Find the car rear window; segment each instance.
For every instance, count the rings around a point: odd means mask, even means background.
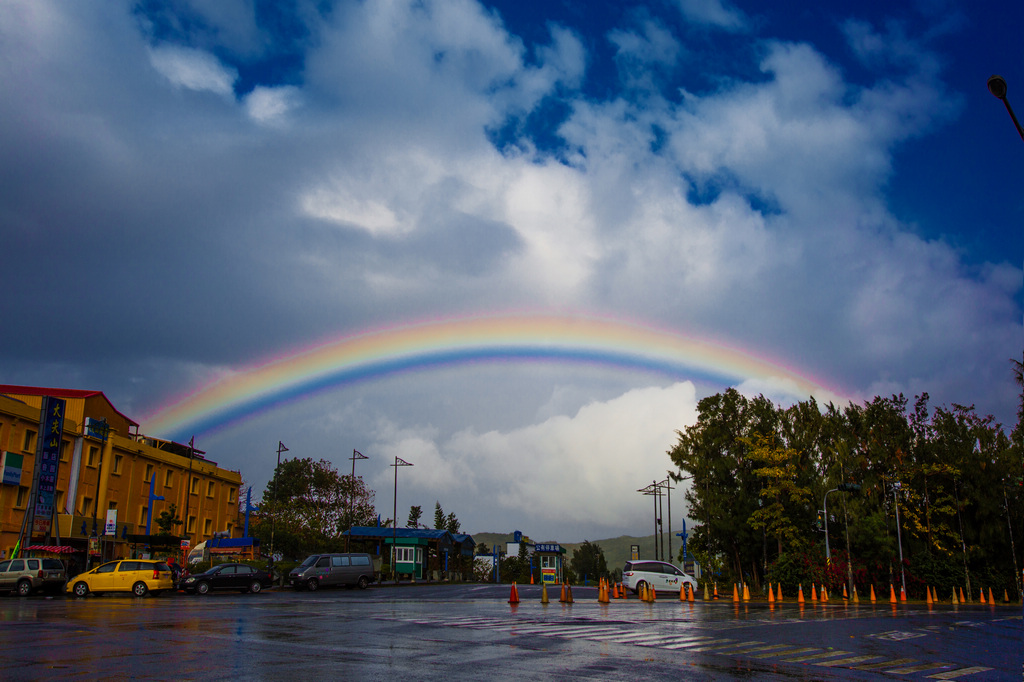
[[[163,572],[169,572],[170,568],[167,563],[160,561],[162,562],[156,562],[152,565],[152,569]],[[146,568],[150,568],[147,565]]]
[[[355,556],[351,558],[352,565],[357,566],[366,566],[370,565],[370,558],[367,556]]]
[[[64,565],[60,560],[56,559],[43,559],[43,568],[49,570],[64,570]]]

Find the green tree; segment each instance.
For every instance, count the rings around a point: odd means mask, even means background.
[[[439,501],[435,502],[434,527],[436,529],[445,529],[445,522],[446,518],[442,507]]]
[[[585,576],[589,580],[594,580],[608,575],[607,565],[603,550],[600,546],[589,541],[585,541],[582,545],[573,551],[571,562],[572,570],[579,576]]]
[[[411,506],[408,518],[407,525],[408,528],[418,528],[420,519],[422,515],[422,510],[421,506]]]
[[[176,527],[182,525],[182,520],[178,515],[175,503],[171,503],[168,509],[161,512],[154,520],[158,528],[158,535],[173,535],[174,531]]]
[[[764,529],[767,534],[776,539],[779,555],[785,550],[794,550],[805,545],[806,531],[798,527],[793,520],[790,508],[803,506],[810,496],[810,488],[797,484],[797,474],[800,455],[795,449],[781,447],[775,439],[759,434],[743,440],[749,447],[748,457],[758,465],[753,473],[764,482],[759,496],[764,503],[748,517],[751,528]]]
[[[343,533],[352,526],[373,525],[376,513],[373,504],[374,493],[366,487],[361,477],[340,474],[328,461],[307,458],[282,461],[264,492],[260,519],[252,532],[268,548],[273,533],[274,549],[292,557],[313,551],[340,550],[344,545]]]

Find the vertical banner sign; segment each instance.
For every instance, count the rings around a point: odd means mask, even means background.
[[[62,399],[46,396],[42,403],[39,443],[34,474],[34,484],[37,492],[35,503],[31,536],[49,536],[51,529],[55,493],[57,482],[66,402]]]

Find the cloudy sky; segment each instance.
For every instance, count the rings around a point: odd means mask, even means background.
[[[963,403],[1012,424],[1017,404],[1009,358],[1021,358],[1024,144],[985,83],[993,72],[1007,77],[1010,102],[1024,115],[1024,68],[1018,31],[1024,10],[1013,3],[961,2],[729,2],[725,0],[571,1],[94,1],[5,0],[0,3],[0,280],[3,284],[0,383],[101,390],[149,434],[186,440],[189,432],[151,433],[163,408],[216,382],[308,348],[372,330],[510,314],[617,320],[715,343],[773,361],[852,399],[928,391],[935,404]],[[324,458],[348,472],[353,448],[370,457],[358,463],[385,518],[392,513],[395,455],[415,464],[399,471],[399,519],[416,503],[430,520],[436,500],[471,532],[522,530],[535,538],[571,541],[650,532],[651,504],[635,490],[665,476],[676,431],[693,422],[696,401],[727,386],[709,375],[672,375],[626,367],[506,359],[427,367],[322,390],[196,436],[196,446],[262,491],[282,440],[290,456]],[[763,379],[730,382],[782,402],[807,397]],[[681,495],[673,498],[673,527],[685,512]]]

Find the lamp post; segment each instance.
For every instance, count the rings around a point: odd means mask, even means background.
[[[274,503],[272,519],[272,524],[270,548],[270,565],[273,566],[274,562],[274,539],[276,527],[276,522],[278,498],[278,489],[279,485],[278,480],[280,464],[280,457],[282,452],[287,452],[288,448],[284,446],[280,440],[277,450],[277,466],[274,473]]]
[[[904,595],[906,591],[902,549],[900,524],[897,493],[901,488],[901,483],[897,480],[893,486],[895,511],[898,539],[900,566],[902,592],[903,590]]]
[[[395,463],[389,466],[395,467],[394,499],[393,522],[393,535],[391,565],[393,578],[397,584],[396,556],[397,556],[396,548],[397,536],[397,483],[398,467],[407,466],[413,466],[413,464],[407,462],[395,455]]]
[[[993,75],[988,78],[987,85],[990,93],[998,99],[1002,101],[1010,116],[1020,137],[1024,140],[1024,131],[1006,97],[1007,89],[1007,85],[1005,79],[999,75]]]
[[[353,516],[352,512],[353,502],[353,491],[355,484],[355,462],[360,459],[364,460],[368,458],[353,448],[353,454],[351,458],[352,464],[352,472],[350,482],[350,490],[348,502],[348,515],[349,525],[348,534],[346,537],[346,552],[350,552],[350,545],[353,523],[352,524]]]
[[[658,517],[658,503],[660,495],[660,489],[657,482],[652,482],[652,484],[636,491],[645,495],[656,496],[654,500],[655,532],[653,537],[655,556],[655,560],[659,559],[658,542],[658,535],[660,519]]]

